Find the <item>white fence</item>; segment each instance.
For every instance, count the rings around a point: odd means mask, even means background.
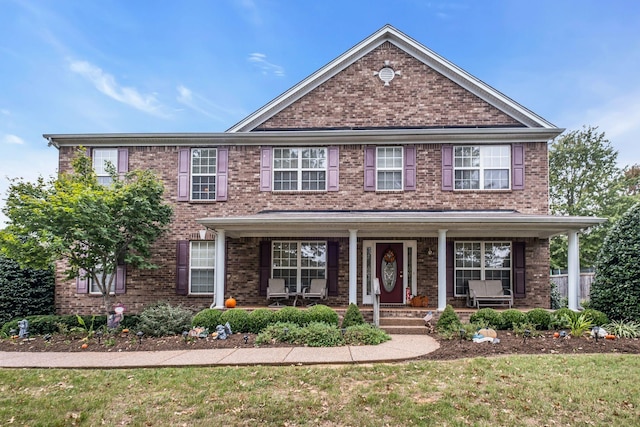
[[[580,273],[580,281],[579,300],[589,300],[591,284],[592,284],[594,277],[594,273]],[[557,275],[550,275],[551,282],[555,283],[557,287],[558,291],[562,297],[567,298],[568,296],[568,274],[561,274]]]

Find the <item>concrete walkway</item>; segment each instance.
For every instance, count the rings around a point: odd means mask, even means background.
[[[0,352],[0,368],[110,368],[168,367],[189,366],[229,366],[252,365],[298,365],[388,362],[407,360],[425,355],[439,348],[437,341],[426,335],[391,335],[392,340],[376,346],[350,346],[313,348],[309,347],[249,348],[169,351],[106,352]]]

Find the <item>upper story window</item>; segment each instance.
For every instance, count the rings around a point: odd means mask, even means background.
[[[403,190],[403,151],[402,147],[377,147],[376,156],[376,190]]]
[[[327,187],[327,148],[273,148],[273,191],[326,191]]]
[[[206,149],[193,149],[191,152],[191,200],[216,200],[217,156],[217,149],[212,148]]]
[[[488,190],[505,189],[510,189],[511,153],[510,146],[456,146],[454,149],[454,189],[459,190],[482,189]]]
[[[118,149],[114,148],[112,149],[92,149],[92,155],[93,167],[99,183],[103,185],[108,185],[112,183],[112,178],[108,171],[109,165],[115,170],[118,164]]]

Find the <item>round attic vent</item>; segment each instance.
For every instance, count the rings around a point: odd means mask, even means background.
[[[388,67],[383,67],[378,73],[379,78],[384,82],[385,86],[389,85],[389,82],[392,81],[395,76],[395,72],[392,68]]]

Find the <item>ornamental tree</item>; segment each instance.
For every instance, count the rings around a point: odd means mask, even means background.
[[[640,204],[636,204],[623,215],[611,228],[602,246],[596,265],[596,274],[590,290],[590,302],[592,308],[602,311],[612,320],[631,320],[640,321]]]
[[[130,266],[143,269],[156,268],[151,262],[151,245],[166,231],[173,214],[172,208],[163,200],[164,186],[151,171],[133,171],[119,178],[114,167],[108,168],[113,182],[107,186],[99,184],[90,158],[85,155],[84,148],[80,146],[72,162],[72,172],[60,174],[58,178],[46,181],[41,177],[35,182],[26,182],[21,179],[12,179],[3,213],[9,218],[7,227],[0,231],[0,251],[6,256],[15,260],[23,267],[43,269],[58,261],[63,261],[64,273],[67,279],[81,278],[90,280],[103,296],[105,312],[109,313],[114,301],[111,292],[114,288],[115,272],[119,263],[124,262]]]

